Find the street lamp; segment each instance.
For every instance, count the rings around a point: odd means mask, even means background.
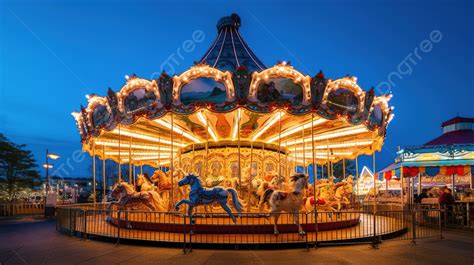
[[[42,165],[45,169],[46,173],[45,182],[46,180],[45,195],[45,202],[44,200],[45,206],[45,215],[47,215],[46,211],[47,207],[46,205],[48,194],[49,188],[50,188],[49,169],[53,168],[53,165],[49,163],[49,159],[55,160],[59,158],[60,158],[60,156],[56,154],[48,152],[48,149],[46,149],[46,155],[45,157],[46,163]]]

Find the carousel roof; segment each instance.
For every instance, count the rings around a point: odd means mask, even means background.
[[[231,16],[221,18],[217,25],[218,35],[208,50],[199,61],[200,64],[206,64],[223,71],[233,71],[239,67],[244,66],[251,72],[264,70],[266,67],[253,52],[240,35],[239,30],[241,23],[240,17],[236,14],[232,14]]]
[[[474,129],[473,131],[474,118],[455,117],[455,118],[449,120],[442,123],[443,133],[442,135],[424,144],[424,146],[443,145],[466,144],[474,144]]]
[[[304,163],[322,163],[344,159],[352,159],[361,154],[370,154],[382,148],[387,126],[393,117],[392,108],[388,105],[391,95],[375,96],[373,88],[366,92],[357,84],[357,77],[349,76],[333,80],[326,78],[321,71],[312,77],[300,72],[284,61],[268,68],[256,57],[239,34],[240,18],[234,14],[218,21],[218,36],[208,51],[198,63],[179,75],[171,76],[163,72],[158,80],[149,80],[134,76],[129,77],[125,85],[116,92],[110,89],[106,96],[89,95],[87,107],[81,107],[81,111],[72,113],[78,126],[84,150],[92,154],[119,162],[129,162],[153,165],[170,162],[175,155],[198,148],[224,147],[249,146],[276,150]]]
[[[449,175],[454,174],[464,175],[471,171],[471,166],[474,166],[474,118],[456,117],[442,123],[443,134],[440,136],[420,146],[409,146],[397,152],[397,158],[395,163],[387,167],[379,172],[380,176],[384,175],[388,179],[400,173],[399,168],[404,167],[404,176],[414,176],[420,173],[424,173],[433,176],[441,173]],[[398,169],[398,172],[393,171]]]

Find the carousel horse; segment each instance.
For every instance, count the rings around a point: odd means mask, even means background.
[[[291,192],[280,190],[267,189],[264,194],[260,203],[260,209],[262,209],[264,203],[269,203],[274,220],[274,234],[276,235],[280,234],[277,228],[277,223],[282,210],[293,215],[295,223],[298,227],[299,232],[300,236],[305,234],[299,222],[299,211],[302,204],[304,195],[305,193],[303,189],[307,188],[308,183],[308,179],[306,175],[302,174],[297,174],[290,177],[291,181],[294,185],[293,191]]]
[[[153,183],[150,179],[149,179],[143,174],[138,174],[137,179],[137,186],[140,187],[140,191],[157,191],[156,185],[155,187]]]
[[[140,207],[144,207],[151,211],[165,211],[165,209],[161,203],[161,199],[158,193],[154,191],[142,191],[138,192],[134,190],[133,186],[123,181],[118,181],[112,188],[112,197],[117,200],[111,202],[108,207],[108,213],[105,221],[111,221],[110,211],[113,206],[117,206],[118,210],[127,210],[133,208]],[[127,227],[131,228],[128,218],[128,212],[126,212]]]
[[[257,206],[260,199],[260,197],[258,194],[258,190],[261,185],[264,181],[261,177],[255,176],[254,177],[251,175],[251,171],[250,167],[246,167],[242,180],[241,185],[238,185],[238,178],[236,178],[232,181],[237,185],[233,186],[233,187],[239,190],[244,198],[248,198],[250,203],[250,205]]]
[[[172,187],[170,178],[162,171],[158,169],[159,170],[155,170],[154,174],[151,176],[151,180],[157,188],[158,192],[165,202],[169,202],[171,189]]]
[[[193,208],[199,205],[208,205],[214,203],[218,203],[227,213],[234,223],[237,221],[231,210],[227,204],[227,201],[229,197],[229,193],[232,197],[232,202],[234,207],[240,215],[243,208],[243,206],[239,198],[236,190],[232,188],[215,187],[213,188],[203,188],[202,182],[200,178],[192,174],[189,174],[178,182],[179,186],[189,185],[191,188],[189,194],[189,199],[183,199],[175,205],[176,210],[179,210],[179,208],[183,203],[188,205],[188,214],[190,219],[190,223],[194,222],[193,221]]]
[[[304,202],[304,209],[308,212],[312,212],[314,209],[314,205],[318,211],[331,212],[329,213],[335,212],[338,210],[334,208],[334,204],[329,201],[328,201],[323,198],[317,198],[316,201],[312,195],[311,197],[307,197]]]
[[[206,178],[205,183],[206,187],[210,188],[218,186],[227,179],[223,176],[211,176]]]
[[[440,197],[441,189],[438,187],[433,187],[429,189],[428,188],[427,194],[429,198],[438,198]]]
[[[352,194],[353,190],[353,181],[352,176],[348,176],[341,182],[336,184],[335,186],[334,199],[336,200],[337,204],[337,209],[339,212],[342,208],[343,203],[346,207],[350,204],[349,198]]]
[[[364,198],[364,201],[367,201],[375,199],[378,196],[379,190],[380,189],[382,185],[380,184],[375,187],[371,187]]]

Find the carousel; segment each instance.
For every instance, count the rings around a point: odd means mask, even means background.
[[[281,233],[276,224],[289,231],[296,229],[301,234],[315,230],[310,220],[294,227],[277,218],[278,213],[284,212],[298,215],[302,212],[332,212],[339,213],[320,221],[319,230],[341,228],[357,225],[360,221],[360,215],[347,214],[353,207],[352,191],[356,181],[351,175],[334,176],[332,165],[338,161],[353,160],[362,155],[372,155],[383,147],[387,126],[393,117],[392,110],[388,103],[392,95],[376,96],[373,88],[365,92],[358,84],[356,76],[328,79],[321,71],[314,76],[306,75],[293,68],[289,62],[282,61],[268,67],[261,62],[239,33],[241,22],[239,16],[233,15],[219,19],[217,26],[217,36],[206,53],[189,69],[178,75],[170,76],[164,71],[157,80],[144,79],[134,75],[128,76],[125,85],[117,91],[109,89],[107,95],[87,95],[88,105],[73,113],[80,133],[83,150],[93,156],[94,178],[102,178],[96,174],[96,159],[116,161],[118,169],[118,181],[107,180],[102,169],[104,199],[106,186],[110,187],[113,202],[108,204],[110,210],[151,211],[172,213],[181,218],[172,222],[178,226],[189,221],[195,225],[194,233],[219,233],[219,224],[226,224],[226,233],[252,233],[251,225],[263,226],[259,233]],[[131,217],[125,223],[112,213],[107,220],[112,225],[133,229],[166,230],[173,233],[174,226],[152,225],[146,220],[146,215]],[[152,174],[144,173],[143,167],[155,168]],[[231,223],[238,223],[247,220],[245,224],[232,228]],[[335,176],[344,181],[335,183]],[[267,213],[275,217],[269,221]],[[121,165],[128,165],[126,172]]]

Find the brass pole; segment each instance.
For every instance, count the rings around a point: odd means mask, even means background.
[[[103,145],[102,169],[103,185],[103,202],[106,203],[107,201],[106,192],[107,184],[105,166],[106,168],[106,163],[105,158],[106,160],[105,153],[105,145]]]
[[[238,174],[239,190],[238,190],[240,195],[242,191],[241,180],[241,146],[240,129],[240,123],[241,119],[239,118],[242,116],[239,116],[238,119]]]
[[[315,151],[314,134],[314,112],[312,115],[311,126],[311,130],[312,148],[312,155],[313,173],[313,198],[316,202],[316,180],[317,176],[316,172],[317,168],[315,161],[315,157],[316,155]],[[314,206],[314,210],[315,212],[317,211],[316,204],[315,202]]]
[[[327,178],[329,181],[330,173],[330,168],[329,153],[329,145],[328,141],[326,141],[327,143],[327,162],[326,160],[327,164]]]
[[[345,179],[346,175],[346,167],[345,158],[343,158],[342,163],[343,170],[343,174],[342,178]]]
[[[119,150],[118,167],[118,181],[120,182],[122,181],[121,168],[121,127],[119,123]]]
[[[130,136],[129,145],[129,150],[128,154],[129,158],[129,183],[131,184],[135,184],[133,183],[132,174],[132,165],[131,150],[132,136]]]
[[[170,132],[171,140],[171,147],[170,166],[170,170],[171,176],[170,174],[171,182],[171,189],[170,208],[168,209],[173,209],[174,205],[174,180],[173,176],[174,172],[174,133],[174,116],[172,111],[171,114],[171,128]]]
[[[252,191],[252,182],[253,178],[252,174],[253,152],[253,141],[251,141],[250,152],[250,163],[248,180],[247,195],[247,211],[250,212],[251,205],[250,204],[251,197]]]
[[[95,150],[95,145],[93,142],[92,149],[92,162],[93,180],[93,198],[94,208],[95,210],[96,198],[96,167]]]
[[[281,111],[279,111],[279,129],[278,146],[279,144],[278,153],[278,170],[279,178],[282,174],[281,173],[281,141]]]
[[[378,194],[376,182],[377,180],[377,175],[375,165],[375,149],[373,149],[373,156],[372,154],[373,162],[373,167],[374,185],[374,190],[375,194],[374,199],[374,214],[377,210],[377,201],[376,199]]]
[[[305,143],[304,138],[305,134],[304,125],[303,127],[302,134],[301,138],[303,142],[302,141],[303,145],[303,173],[306,175],[308,175],[308,172],[306,166],[306,159],[305,155],[306,155]],[[296,141],[295,144],[296,146]]]
[[[356,194],[357,196],[360,195],[359,184],[359,176],[358,161],[358,155],[357,155],[355,160],[356,166],[355,164],[356,168],[356,188],[357,192]]]

